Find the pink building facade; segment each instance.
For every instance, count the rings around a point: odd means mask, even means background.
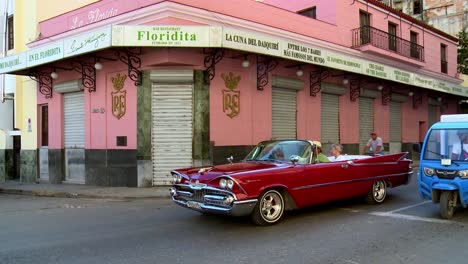
[[[321,140],[326,152],[332,143],[341,143],[349,155],[361,153],[371,131],[376,131],[383,140],[386,152],[412,151],[412,144],[421,142],[429,126],[438,120],[440,115],[460,112],[458,102],[468,96],[457,77],[456,68],[457,40],[372,0],[320,1],[225,1],[179,0],[167,1],[147,0],[129,1],[104,0],[39,23],[41,38],[30,44],[31,50],[26,53],[8,57],[0,62],[1,72],[34,76],[38,80],[39,146],[41,171],[54,183],[69,182],[109,186],[139,186],[166,185],[170,183],[170,169],[187,166],[207,166],[226,162],[225,158],[232,155],[236,161],[242,159],[253,146],[263,140],[286,138]]]

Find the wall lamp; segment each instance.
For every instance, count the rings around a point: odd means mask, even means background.
[[[53,79],[57,79],[59,75],[58,74],[55,70],[52,72],[51,71],[50,77]]]
[[[296,75],[299,77],[303,76],[304,73],[302,69],[301,70],[301,66],[299,66],[297,72],[296,70]]]
[[[250,65],[250,60],[249,62],[248,58],[246,54],[244,57],[244,59],[241,63],[241,64],[243,68],[248,68]]]
[[[94,68],[97,70],[102,70],[103,69],[103,65],[98,61],[94,64]]]

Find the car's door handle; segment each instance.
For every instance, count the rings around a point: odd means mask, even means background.
[[[340,166],[344,169],[347,169],[348,168],[348,164],[343,164]]]

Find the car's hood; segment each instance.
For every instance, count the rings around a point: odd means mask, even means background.
[[[194,168],[183,170],[176,170],[179,172],[186,174],[190,179],[197,180],[204,182],[212,180],[224,175],[234,176],[248,172],[269,169],[286,166],[289,165],[284,163],[262,162],[241,162],[238,163],[219,165],[211,167],[202,167]]]

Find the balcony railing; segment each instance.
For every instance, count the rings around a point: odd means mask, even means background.
[[[369,44],[378,48],[390,51],[406,57],[415,59],[424,62],[424,47],[415,43],[405,40],[396,36],[375,28],[368,26],[363,26],[352,30],[353,42],[353,48],[368,44]]]

